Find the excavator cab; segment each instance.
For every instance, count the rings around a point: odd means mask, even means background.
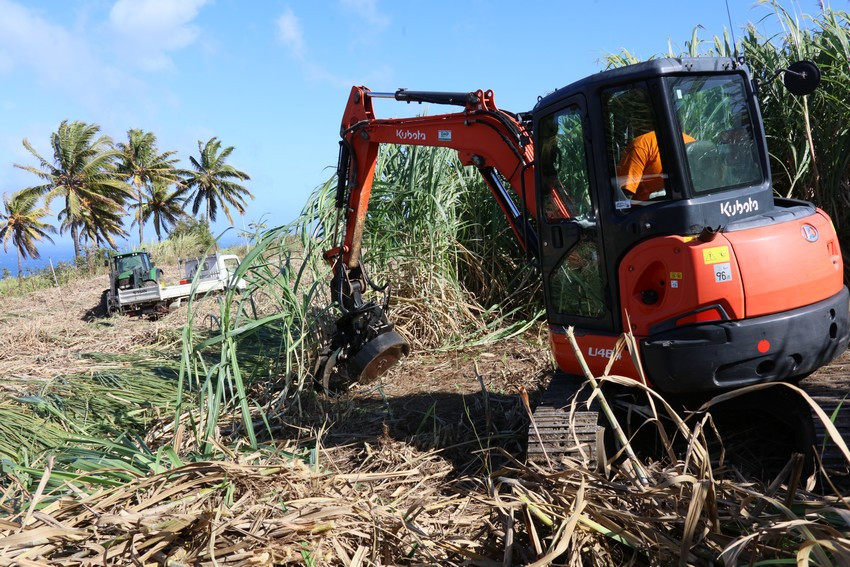
[[[771,208],[773,200],[760,122],[746,73],[739,69],[716,69],[716,63],[698,71],[689,66],[685,75],[683,66],[667,61],[655,61],[613,72],[603,73],[557,91],[540,101],[534,111],[535,147],[542,148],[536,160],[540,174],[540,254],[550,323],[613,333],[623,331],[623,310],[618,291],[618,262],[625,252],[641,241],[663,234],[695,235],[707,228],[725,227],[730,220],[715,203],[745,197],[753,215]],[[648,287],[639,299],[644,306],[659,303],[660,295]],[[566,202],[573,214],[551,214],[557,201]]]
[[[694,394],[804,376],[841,353],[848,343],[848,305],[837,238],[828,217],[810,203],[774,198],[765,139],[753,85],[745,67],[730,59],[656,60],[594,75],[542,98],[531,113],[538,175],[539,259],[543,278],[551,340],[560,366],[568,372],[581,373],[565,335],[566,326],[576,327],[583,353],[596,373],[604,370],[619,334],[631,330],[638,340],[649,381],[664,392]],[[635,376],[633,362],[621,359],[614,365],[617,373]],[[554,214],[558,202],[565,203],[569,214]]]

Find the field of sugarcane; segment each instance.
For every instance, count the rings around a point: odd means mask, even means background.
[[[610,375],[587,381],[630,389],[628,411],[611,412],[609,426],[623,428],[626,438],[601,472],[576,459],[558,467],[524,462],[531,410],[554,370],[543,329],[538,276],[528,265],[481,181],[448,151],[397,147],[382,149],[368,219],[364,257],[374,281],[392,286],[391,317],[414,351],[379,381],[327,394],[314,386],[318,349],[336,313],[328,293],[329,268],[320,253],[333,246],[335,178],[317,188],[294,224],[258,234],[237,273],[250,284],[246,292],[198,299],[155,321],[96,313],[105,275],[4,300],[0,354],[5,376],[0,391],[0,565],[548,565],[850,565],[850,508],[847,479],[808,467],[797,455],[768,468],[726,458],[732,443],[717,433],[711,401],[701,412],[682,413],[648,391]],[[756,74],[764,79],[761,95],[778,192],[814,199],[831,213],[843,235],[848,228],[849,103],[848,14],[828,10],[805,22],[778,11],[787,33],[769,43],[751,30],[740,43]],[[806,100],[791,99],[769,75],[802,54],[819,62],[824,76],[822,88]],[[689,49],[729,53],[723,38],[703,44],[695,35]],[[838,450],[850,454],[826,414],[821,417]],[[626,357],[632,347],[628,335],[620,341]]]

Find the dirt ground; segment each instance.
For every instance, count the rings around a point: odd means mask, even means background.
[[[61,288],[43,289],[22,297],[3,297],[0,315],[0,362],[7,377],[42,378],[84,370],[90,362],[80,358],[80,354],[91,352],[118,354],[147,350],[167,352],[178,348],[182,326],[186,323],[187,310],[184,306],[157,319],[134,316],[105,317],[99,311],[101,292],[108,287],[108,276],[102,275],[76,281]],[[389,397],[402,397],[421,392],[441,392],[464,394],[482,390],[476,374],[483,376],[487,390],[500,394],[515,394],[520,383],[532,390],[550,360],[542,345],[523,340],[514,340],[494,346],[435,354],[419,353],[404,361],[378,384],[369,385],[365,390],[381,387]],[[215,297],[202,299],[209,307],[203,313],[216,311]]]
[[[280,485],[297,492],[299,501],[324,503],[334,510],[355,510],[359,524],[343,523],[330,535],[341,540],[351,535],[348,558],[376,532],[379,521],[364,512],[393,508],[392,522],[397,522],[398,510],[416,510],[415,521],[428,529],[436,541],[471,546],[478,558],[501,559],[507,532],[488,497],[493,490],[487,479],[516,478],[518,469],[529,473],[529,486],[541,492],[542,476],[512,461],[523,459],[528,432],[529,417],[518,393],[526,389],[533,407],[552,376],[552,365],[546,339],[540,334],[531,334],[492,345],[449,352],[414,352],[377,381],[333,394],[305,391],[297,409],[290,405],[267,413],[269,428],[256,426],[265,446],[278,446],[282,455],[312,451],[317,463],[345,481],[331,486],[316,481],[329,476],[296,478],[281,473]],[[0,398],[21,394],[36,381],[71,373],[95,371],[96,360],[80,356],[89,352],[120,354],[149,351],[153,357],[178,356],[182,328],[188,316],[185,306],[156,320],[123,316],[103,317],[96,314],[106,275],[57,289],[43,290],[24,298],[3,297],[0,318],[0,364],[5,371],[0,386]],[[662,509],[665,522],[680,505],[682,519],[689,514],[689,482],[672,486],[673,497],[662,507],[654,500],[637,504],[626,502],[620,476],[604,491],[597,477],[587,498],[599,500],[593,510],[611,510],[611,518],[620,518],[623,510],[633,510],[642,521]],[[850,388],[850,355],[846,354],[802,383],[817,396],[844,397]],[[613,544],[598,565],[669,564],[683,546],[672,539],[671,552],[658,561],[642,561],[641,556]],[[518,514],[512,533],[516,560],[526,565],[540,556],[525,537],[534,520]],[[256,502],[266,497],[275,487],[236,462],[209,480],[218,484],[239,474],[254,488]],[[740,513],[755,484],[751,477],[741,477],[747,492],[720,495],[718,502]],[[250,507],[263,513],[249,522],[253,529],[278,525],[266,505]],[[309,516],[310,509],[284,509],[287,530],[298,515]],[[547,479],[575,488],[579,483],[558,472]],[[254,542],[275,539],[266,533],[251,536],[251,552],[264,550]],[[216,298],[205,298],[205,313],[218,310]],[[135,511],[139,501],[137,483],[129,494]],[[667,477],[662,460],[654,459],[659,477]],[[171,417],[156,423],[154,429],[174,425]],[[735,485],[724,480],[715,484],[719,491]],[[429,564],[446,564],[445,555],[436,556]],[[159,437],[174,439],[173,430],[161,430]],[[196,541],[199,533],[187,531],[186,541]],[[385,479],[380,486],[362,480],[366,478]],[[400,523],[388,524],[397,538]],[[231,545],[221,536],[215,541],[222,547]],[[658,491],[632,491],[636,494],[658,495]],[[234,417],[231,432],[239,429],[239,420]],[[247,537],[241,523],[236,537]],[[91,531],[96,534],[104,530],[99,523]],[[586,541],[592,542],[593,532],[585,532]],[[651,459],[648,452],[639,455],[646,462]],[[210,463],[204,463],[204,474],[209,475]],[[352,496],[339,490],[360,491]]]
[[[0,313],[0,361],[6,378],[30,379],[47,378],[86,370],[91,361],[79,358],[81,354],[89,352],[120,354],[142,350],[169,351],[179,344],[181,326],[186,322],[187,310],[183,307],[157,320],[134,317],[102,317],[99,311],[101,294],[108,286],[108,274],[75,281],[61,288],[42,289],[22,297],[3,297]]]
[[[542,337],[528,336],[495,345],[440,353],[414,352],[374,384],[356,385],[343,394],[307,396],[320,406],[310,409],[297,421],[312,430],[330,421],[327,443],[340,445],[389,435],[399,441],[413,438],[425,449],[456,447],[459,467],[464,469],[476,434],[504,441],[505,448],[514,455],[522,452],[528,413],[518,400],[519,386],[526,388],[533,402],[549,378],[550,358]],[[82,355],[86,353],[123,354],[149,351],[154,356],[179,356],[181,331],[188,317],[184,306],[157,319],[120,315],[105,317],[99,311],[101,293],[108,285],[107,275],[77,281],[60,289],[44,289],[23,297],[4,297],[0,321],[0,364],[4,369],[4,379],[0,385],[0,397],[28,395],[36,382],[58,376],[95,370],[98,362]],[[292,415],[281,417],[279,436],[300,435],[292,428]],[[202,313],[219,310],[215,297],[202,298]]]
[[[461,470],[468,466],[475,443],[497,443],[511,455],[523,454],[528,417],[518,394],[525,387],[534,406],[552,375],[552,364],[545,339],[540,333],[481,347],[445,352],[414,352],[373,384],[358,384],[343,394],[315,396],[320,407],[301,425],[322,426],[317,420],[331,421],[328,441],[343,444],[359,437],[374,438],[388,435],[397,440],[413,439],[425,448],[442,448]],[[181,331],[188,314],[185,306],[156,320],[125,316],[102,317],[98,312],[101,292],[109,285],[106,275],[76,282],[63,288],[41,290],[25,297],[4,297],[0,321],[0,359],[5,379],[0,389],[17,396],[29,381],[91,370],[95,362],[80,355],[89,352],[116,354],[144,351],[155,353],[177,353]],[[850,354],[846,354],[800,383],[816,399],[831,412],[850,392]],[[844,432],[850,431],[850,411],[841,412],[837,423]],[[217,312],[215,298],[204,298],[206,311]]]

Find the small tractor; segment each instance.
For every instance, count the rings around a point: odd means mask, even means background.
[[[165,286],[163,279],[163,271],[155,266],[147,252],[132,252],[112,256],[106,263],[110,268],[110,288],[102,293],[102,312],[109,314],[122,312],[155,316],[164,314],[176,308],[193,294],[198,297],[212,293],[221,292],[231,288],[241,291],[247,287],[247,282],[235,276],[241,260],[235,255],[216,253],[203,257],[180,261],[180,270],[183,276],[176,285]]]
[[[143,294],[160,286],[162,279],[162,270],[156,267],[148,252],[138,251],[112,255],[105,263],[109,267],[110,288],[103,292],[102,303],[107,313],[111,314],[118,311],[122,308],[123,302],[119,300],[119,296],[123,296],[133,292]]]

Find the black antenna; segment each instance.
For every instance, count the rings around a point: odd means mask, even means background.
[[[726,9],[727,13],[727,17],[733,42],[734,60],[738,62],[742,62],[738,54],[738,48],[733,27],[729,5],[729,1],[725,0]]]

